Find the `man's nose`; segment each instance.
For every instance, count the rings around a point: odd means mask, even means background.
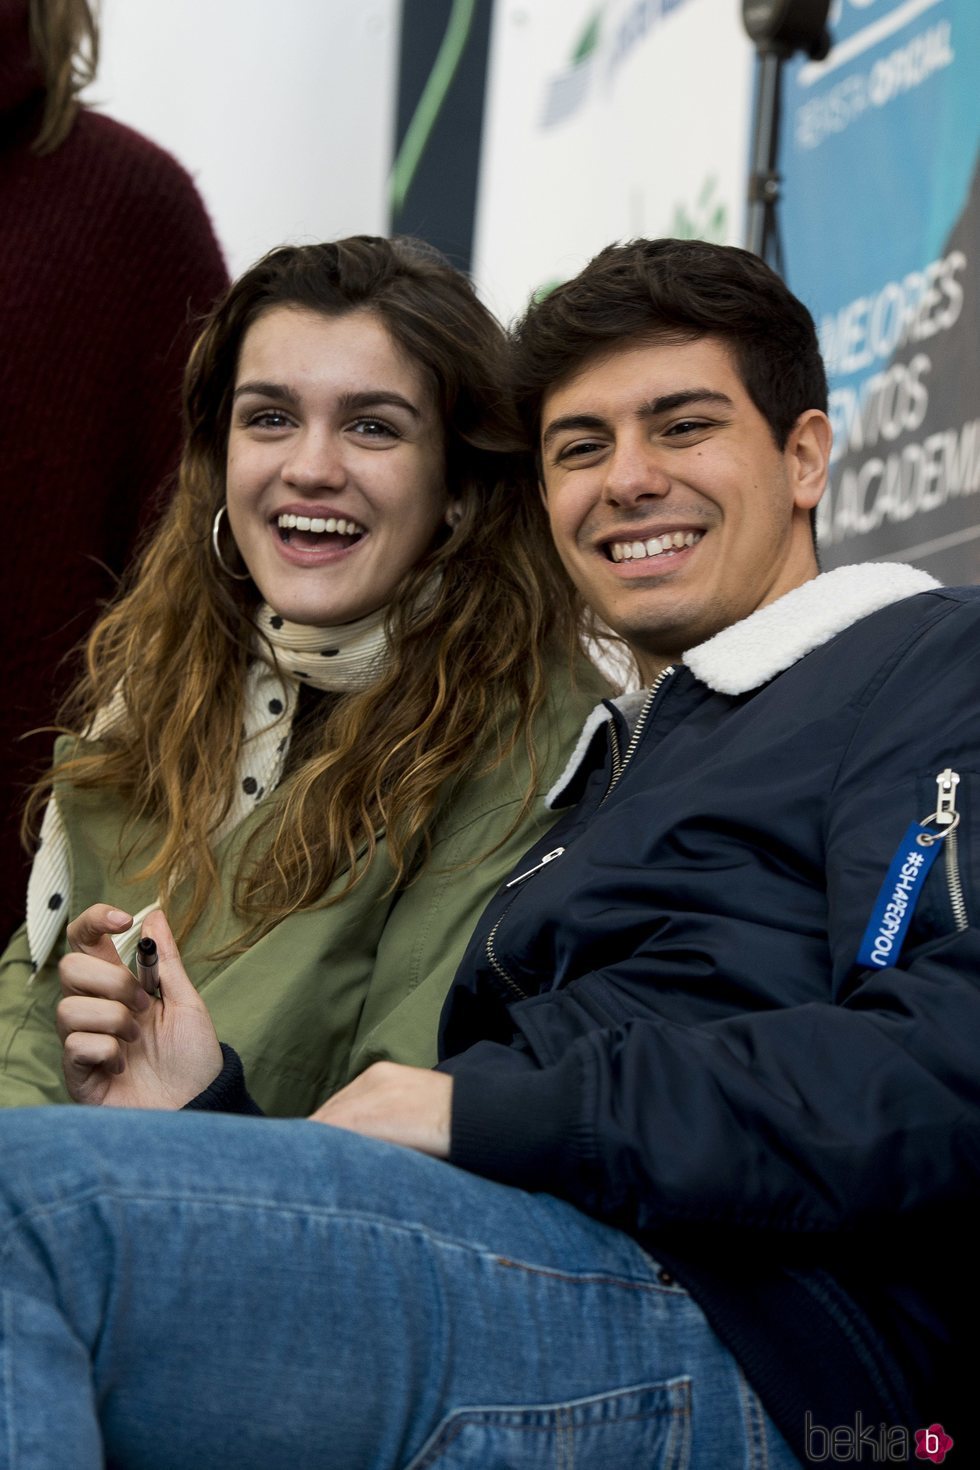
[[[671,489],[671,481],[655,449],[647,442],[631,441],[617,444],[606,464],[606,472],[603,487],[603,496],[610,504],[631,505],[648,498],[660,499]]]

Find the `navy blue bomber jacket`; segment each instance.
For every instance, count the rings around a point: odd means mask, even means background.
[[[519,1188],[550,1192],[631,1233],[694,1295],[800,1458],[806,1460],[805,1416],[829,1428],[861,1424],[913,1431],[939,1421],[955,1439],[957,1463],[980,1463],[962,1405],[972,1393],[980,1301],[975,1254],[980,1161],[980,588],[942,589],[923,573],[898,565],[864,565],[827,572],[692,650],[647,693],[598,707],[552,800],[564,813],[487,908],[455,979],[443,1016],[440,1065],[454,1075],[451,1161]],[[954,772],[957,823],[925,881],[905,943],[880,967],[855,962],[879,893],[907,827],[935,814],[943,773]],[[196,1106],[242,1108],[245,1096],[233,1059]]]
[[[552,802],[569,808],[489,906],[462,962],[442,1020],[443,1066],[455,1076],[451,1160],[511,1185],[553,1193],[635,1235],[695,1296],[802,1460],[805,1415],[828,1427],[865,1423],[914,1429],[939,1422],[964,1443],[955,1375],[976,1360],[976,1269],[968,1224],[977,1222],[980,1142],[980,588],[945,590],[907,566],[865,565],[824,574],[692,651],[642,702],[597,711]],[[939,775],[952,769],[959,824],[926,878],[905,944],[889,966],[865,968],[855,961],[880,888],[907,827],[936,813]]]

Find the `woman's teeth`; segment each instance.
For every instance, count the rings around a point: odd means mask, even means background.
[[[626,541],[610,543],[607,549],[611,559],[615,562],[659,556],[665,552],[677,550],[695,545],[702,537],[704,533],[684,532],[677,531],[643,541]]]
[[[275,520],[281,542],[299,549],[316,550],[332,547],[336,550],[348,549],[359,541],[366,533],[366,529],[352,520],[340,517],[312,517],[290,513],[282,513]],[[337,541],[323,541],[323,537],[336,537]]]
[[[326,533],[357,536],[365,533],[365,528],[350,520],[332,517],[327,518],[313,517],[291,514],[282,514],[276,519],[279,530],[297,530],[321,534]]]

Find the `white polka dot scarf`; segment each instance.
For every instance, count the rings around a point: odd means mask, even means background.
[[[264,604],[257,611],[255,655],[248,672],[243,740],[231,806],[213,836],[216,844],[236,828],[265,794],[277,786],[284,768],[299,690],[303,684],[328,692],[354,692],[367,688],[380,677],[388,660],[383,609],[339,628],[318,628],[289,623]],[[34,974],[45,964],[69,915],[71,872],[68,839],[54,795],[45,809],[39,842],[28,883],[26,931]],[[135,915],[131,930],[113,941],[126,964],[132,961],[143,918],[159,906],[158,900]],[[121,692],[94,720],[88,736],[96,740],[125,715]],[[105,902],[119,902],[115,895],[106,894]]]

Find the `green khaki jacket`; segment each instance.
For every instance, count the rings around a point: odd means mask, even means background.
[[[387,893],[392,875],[383,838],[368,873],[343,902],[291,915],[244,953],[220,960],[213,955],[242,931],[231,908],[231,889],[243,846],[269,798],[226,839],[219,850],[223,892],[182,944],[184,965],[206,1002],[219,1036],[242,1056],[251,1093],[268,1113],[283,1116],[308,1115],[332,1092],[376,1059],[428,1066],[436,1060],[436,1035],[441,1005],[478,916],[507,873],[554,821],[542,798],[562,769],[589,710],[608,691],[599,674],[588,665],[579,669],[573,689],[568,676],[556,678],[533,730],[541,764],[535,805],[517,830],[507,835],[527,788],[528,766],[523,744],[494,771],[456,783],[444,796],[435,814],[432,856],[419,877],[395,893]],[[0,961],[0,1107],[68,1102],[54,1017],[60,991],[56,964],[65,948],[64,937],[33,981],[24,925],[19,928]],[[156,884],[130,882],[124,872],[140,866],[141,848],[151,835],[126,822],[122,804],[105,792],[83,792],[64,784],[57,791],[71,851],[72,889],[68,915],[73,917],[95,902],[110,902],[135,913],[156,898]]]

